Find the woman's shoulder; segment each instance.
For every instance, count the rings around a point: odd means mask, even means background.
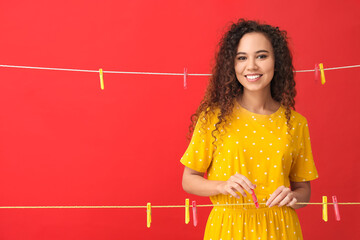
[[[212,108],[208,107],[207,109],[201,112],[199,116],[199,120],[205,121],[209,123],[216,123],[218,121],[218,117],[220,113],[220,109],[217,107]]]
[[[292,109],[291,110],[291,118],[293,119],[290,119],[294,122],[299,123],[307,123],[307,118],[305,116],[298,112]]]

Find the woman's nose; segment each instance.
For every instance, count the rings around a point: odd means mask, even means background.
[[[248,61],[247,65],[247,69],[250,70],[257,69],[258,67],[255,59],[251,58],[249,58]]]

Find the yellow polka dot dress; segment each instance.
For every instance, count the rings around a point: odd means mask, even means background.
[[[295,210],[289,207],[268,207],[264,204],[273,192],[280,186],[290,187],[290,181],[295,182],[310,181],[318,177],[312,154],[308,125],[305,117],[295,111],[291,111],[291,120],[292,128],[290,134],[287,132],[288,128],[286,122],[285,109],[282,105],[276,112],[270,115],[264,115],[252,113],[236,103],[231,118],[221,131],[221,136],[217,135],[216,147],[211,143],[215,140],[211,134],[217,121],[218,110],[205,122],[202,115],[195,127],[193,136],[186,151],[181,159],[181,163],[190,168],[199,172],[207,172],[207,179],[225,181],[231,176],[237,173],[244,175],[253,183],[257,185],[255,190],[260,206],[259,210],[255,208],[251,195],[238,199],[228,195],[218,195],[210,197],[213,204],[238,204],[245,203],[249,205],[225,206],[216,206],[212,209],[207,222],[204,239],[206,240],[259,239],[263,240],[270,239],[303,239],[300,224]]]

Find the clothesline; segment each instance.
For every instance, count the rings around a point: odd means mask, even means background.
[[[122,209],[126,208],[130,209],[141,208],[147,208],[146,204],[143,206],[0,206],[0,209],[52,209],[50,208],[57,209],[69,209],[86,208],[90,209],[103,208],[109,209],[110,208],[122,208]],[[216,207],[237,206],[250,205],[254,205],[254,203],[242,203],[240,204],[214,204],[196,205],[196,207]],[[188,207],[185,205],[162,205],[155,206],[157,205],[152,205],[152,208],[179,208]],[[299,202],[295,204],[302,205],[322,205],[325,203],[320,202],[310,202],[308,203],[304,202]],[[339,202],[338,205],[360,205],[360,202]],[[336,203],[326,203],[328,205],[333,205]],[[261,205],[265,205],[265,203],[258,203]]]
[[[259,205],[264,205],[267,203],[258,203],[257,198],[253,196],[254,200],[254,203],[218,204],[213,204],[197,205],[196,201],[192,201],[192,205],[190,205],[190,200],[185,198],[185,205],[163,205],[153,206],[148,202],[146,206],[0,206],[0,209],[118,209],[122,208],[131,209],[146,209],[147,223],[147,227],[150,228],[152,220],[152,208],[185,208],[185,222],[187,225],[190,221],[190,208],[192,208],[193,216],[193,220],[194,226],[197,226],[198,220],[197,211],[197,207],[223,207],[236,206],[253,205],[257,208],[259,208]],[[336,220],[340,222],[340,215],[338,205],[360,205],[360,202],[343,202],[341,203],[337,202],[336,196],[333,196],[333,202],[328,204],[327,200],[327,196],[323,196],[323,202],[311,202],[313,203],[302,202],[294,203],[300,205],[322,205],[322,216],[324,221],[327,222],[328,220],[328,205],[334,205],[334,209]],[[267,207],[261,208],[263,209]]]
[[[64,68],[42,67],[26,66],[6,65],[0,65],[0,67],[7,68],[29,69],[46,70],[65,71],[80,72],[84,72],[99,73],[99,70],[95,70],[73,69]],[[182,76],[186,73],[170,73],[150,72],[144,72],[122,71],[105,71],[104,69],[103,73],[122,74],[127,74],[148,75],[159,75],[178,76]],[[360,67],[360,65],[353,65],[349,66],[343,66],[339,67],[325,68],[323,69],[324,71],[329,70],[333,70],[351,68],[356,68]],[[185,74],[189,76],[211,76],[212,74],[189,73],[188,73]],[[315,69],[311,69],[309,70],[298,70],[293,72],[313,72],[317,70]]]

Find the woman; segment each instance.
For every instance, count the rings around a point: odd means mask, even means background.
[[[191,141],[180,162],[185,165],[183,176],[183,189],[189,193],[201,196],[209,196],[214,205],[207,222],[204,239],[302,239],[301,229],[295,209],[306,206],[296,203],[310,201],[310,181],[318,177],[312,154],[308,126],[306,118],[294,110],[294,98],[296,94],[291,53],[288,48],[286,32],[266,24],[240,19],[221,39],[213,74],[203,100],[193,117],[190,129],[193,134]],[[256,208],[251,195],[253,189],[261,206]]]

